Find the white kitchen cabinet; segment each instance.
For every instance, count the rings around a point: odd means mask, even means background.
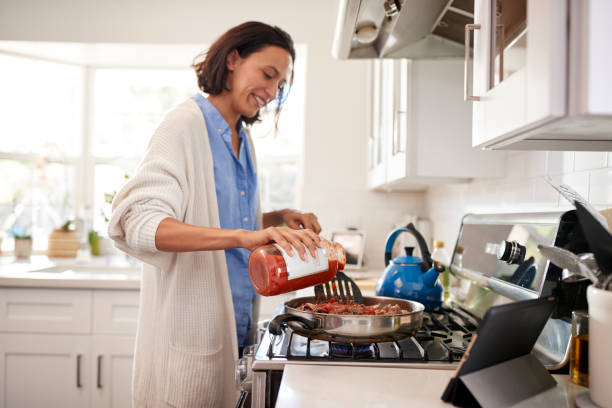
[[[50,333],[77,333],[82,334],[89,333],[91,329],[91,291],[85,290],[45,289],[3,288],[0,291],[0,332],[27,332]]]
[[[474,14],[473,79],[472,89],[466,86],[465,98],[473,101],[473,145],[482,148],[516,150],[612,150],[612,99],[609,95],[612,88],[612,42],[612,28],[607,17],[612,14],[612,2],[604,0],[559,1],[555,0],[476,0]]]
[[[134,337],[124,336],[95,335],[92,339],[92,357],[96,363],[91,365],[93,370],[90,376],[96,379],[92,385],[92,408],[128,408],[132,406],[131,391],[131,381],[134,347]]]
[[[504,173],[504,154],[499,152],[486,152],[474,149],[471,144],[472,107],[462,99],[463,64],[458,60],[428,60],[386,59],[373,61],[372,78],[371,136],[368,141],[369,155],[368,187],[389,190],[421,190],[432,184],[465,180],[477,177],[502,177]]]
[[[131,403],[131,378],[139,291],[23,288],[0,288],[0,385],[6,397],[0,399],[0,408],[27,407],[129,407]]]
[[[383,111],[382,106],[382,64],[377,60],[371,67],[372,79],[370,82],[371,90],[371,112],[369,124],[370,132],[369,132],[367,149],[368,155],[368,164],[367,183],[368,187],[374,188],[385,184],[385,164],[383,160],[383,146],[384,148],[383,137],[384,131],[379,127],[382,122],[381,116]]]
[[[90,363],[90,340],[86,335],[0,334],[0,385],[2,389],[0,401],[0,408],[13,408],[88,407],[92,380],[86,369]]]

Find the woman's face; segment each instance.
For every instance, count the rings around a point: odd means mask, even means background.
[[[288,81],[292,68],[292,62],[290,53],[279,46],[268,46],[251,54],[245,58],[240,57],[235,50],[228,58],[227,66],[230,73],[228,77],[228,86],[230,90],[232,110],[245,117],[254,117],[260,109],[276,98],[281,89]]]

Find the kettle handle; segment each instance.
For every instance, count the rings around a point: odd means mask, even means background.
[[[422,271],[425,272],[429,270],[433,266],[433,261],[425,240],[421,233],[416,229],[413,223],[409,223],[406,227],[409,232],[411,232],[416,239],[419,246],[420,250],[423,260],[421,267]]]
[[[414,236],[417,241],[423,260],[421,264],[421,269],[423,273],[430,269],[433,263],[426,243],[423,237],[418,230],[414,227],[413,223],[409,223],[406,227],[400,227],[391,232],[387,239],[385,247],[385,265],[389,265],[392,257],[391,252],[396,239],[399,234],[403,232],[410,232]]]

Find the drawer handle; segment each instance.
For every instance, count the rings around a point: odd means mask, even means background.
[[[97,388],[102,389],[103,387],[101,379],[102,361],[103,356],[102,355],[98,355],[97,360]]]
[[[82,387],[81,380],[81,365],[82,355],[80,354],[78,354],[76,360],[76,365],[77,363],[76,370],[76,384],[77,388],[81,388]]]
[[[464,78],[464,100],[469,101],[479,101],[482,99],[478,96],[474,96],[469,94],[469,84],[468,75],[470,55],[470,31],[480,29],[482,25],[478,24],[465,24],[465,55]]]

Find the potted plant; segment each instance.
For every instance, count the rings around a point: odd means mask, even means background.
[[[32,251],[32,240],[31,235],[25,228],[21,227],[14,226],[9,230],[9,234],[14,238],[14,254],[16,258],[30,258]]]
[[[75,223],[71,220],[67,220],[61,227],[52,231],[49,236],[48,241],[47,256],[51,258],[61,257],[74,258],[77,256],[77,252],[80,246],[76,230],[71,226]]]

